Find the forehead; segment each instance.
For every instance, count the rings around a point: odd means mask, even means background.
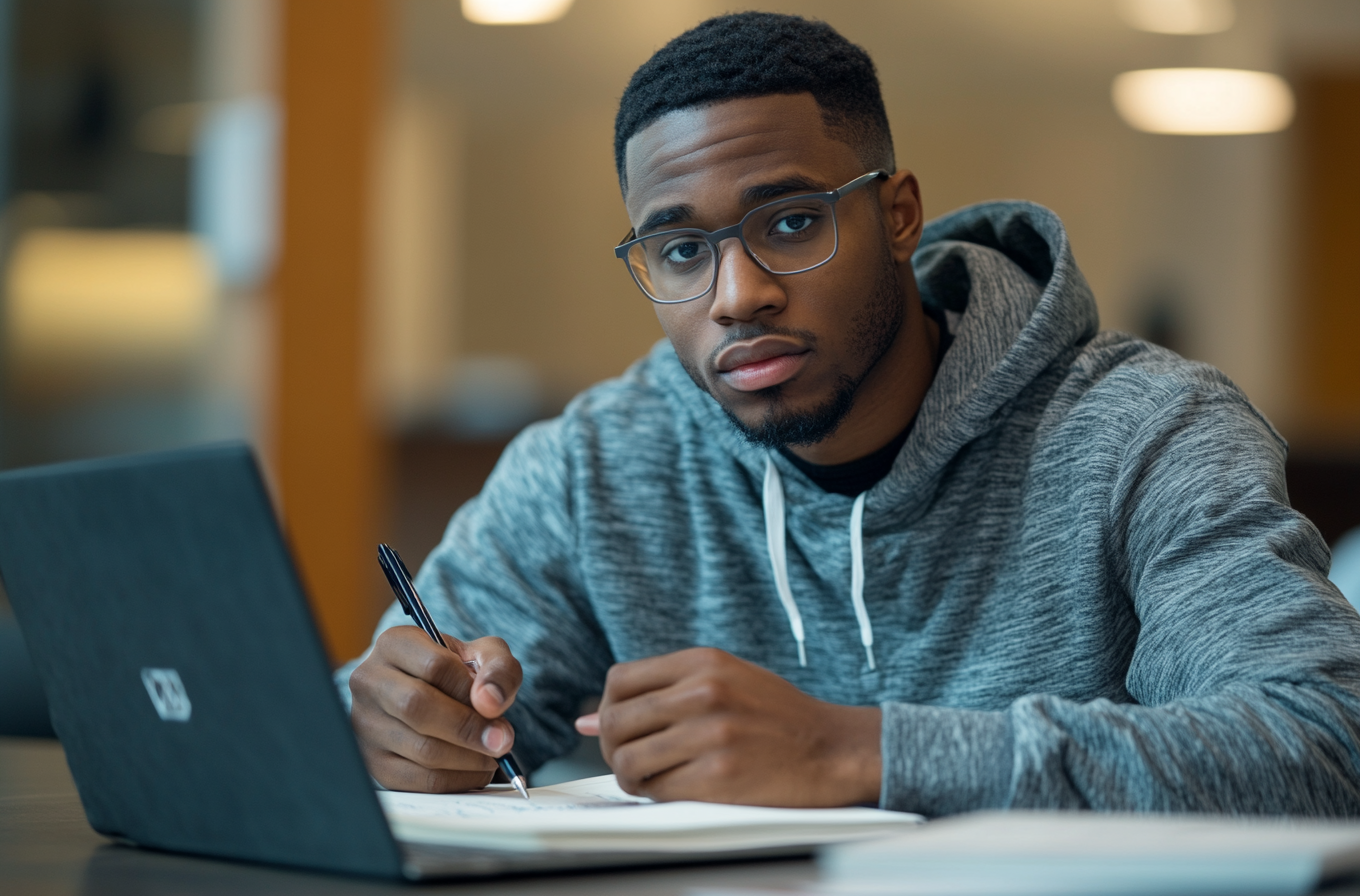
[[[829,190],[860,174],[861,164],[851,146],[828,135],[820,107],[810,93],[737,99],[670,112],[640,131],[626,143],[625,166],[628,190],[625,200],[630,218],[638,222],[656,207],[697,204],[707,192],[720,192],[734,201],[743,188],[778,177],[796,173],[827,184]]]

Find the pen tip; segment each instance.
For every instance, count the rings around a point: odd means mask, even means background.
[[[521,776],[517,776],[512,779],[512,784],[517,791],[524,799],[528,800],[530,799],[524,778]]]

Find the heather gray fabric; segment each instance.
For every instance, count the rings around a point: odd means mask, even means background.
[[[925,300],[958,313],[955,337],[891,473],[868,492],[864,524],[867,609],[875,632],[876,672],[868,669],[849,595],[849,498],[823,492],[776,452],[788,505],[788,569],[807,632],[808,667],[801,669],[767,556],[760,494],[767,453],[742,441],[713,401],[693,385],[665,342],[621,377],[583,392],[558,418],[529,428],[509,446],[481,495],[460,509],[417,579],[439,625],[459,637],[504,636],[526,668],[525,685],[511,714],[521,759],[534,766],[570,748],[574,712],[583,697],[599,693],[609,664],[699,645],[718,647],[767,667],[819,699],[883,707],[883,806],[935,815],[989,807],[1089,807],[1094,809],[1345,815],[1360,814],[1360,618],[1327,580],[1328,552],[1316,529],[1287,505],[1282,439],[1223,374],[1122,334],[1099,333],[1095,306],[1056,215],[1030,203],[993,203],[962,210],[929,224],[915,266]],[[381,626],[404,622],[394,607]]]

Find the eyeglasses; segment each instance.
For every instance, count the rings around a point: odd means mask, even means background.
[[[778,199],[751,210],[737,224],[711,232],[695,228],[668,230],[635,239],[632,230],[615,249],[616,256],[624,261],[637,285],[651,301],[662,304],[678,304],[706,296],[716,283],[721,241],[737,237],[748,255],[765,270],[778,275],[799,274],[824,265],[834,257],[839,244],[835,210],[838,200],[874,181],[890,176],[884,169],[863,174],[837,190]]]

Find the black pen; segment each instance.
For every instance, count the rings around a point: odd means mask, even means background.
[[[386,544],[379,544],[378,549],[379,563],[405,612],[438,644],[448,649],[441,637],[433,620],[414,587],[411,576],[397,552]],[[529,799],[526,779],[512,755],[508,752],[496,759],[499,767],[513,786],[525,799]],[[478,664],[465,661],[465,665],[475,670]]]

